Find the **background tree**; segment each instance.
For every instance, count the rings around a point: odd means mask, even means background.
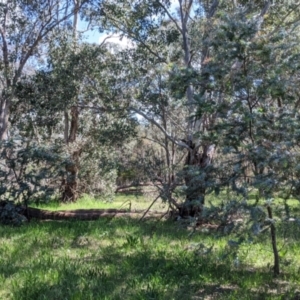
[[[1,40],[1,53],[2,69],[1,76],[2,92],[0,106],[0,139],[5,141],[8,137],[9,120],[11,117],[11,110],[15,97],[15,89],[24,71],[24,69],[30,60],[41,58],[48,38],[56,32],[59,35],[58,26],[69,20],[86,1],[81,1],[80,5],[74,6],[72,1],[58,1],[54,0],[25,2],[16,0],[17,1],[5,1],[0,4],[0,14],[1,26],[0,30]]]
[[[202,180],[202,188],[195,189],[195,185],[192,181],[192,173],[200,168],[206,168],[211,164],[215,150],[215,146],[199,138],[199,130],[203,133],[208,129],[210,115],[206,114],[202,119],[196,119],[196,109],[195,88],[202,89],[200,93],[208,97],[212,97],[205,84],[195,87],[193,79],[197,73],[202,72],[202,64],[208,59],[208,48],[204,44],[202,38],[208,35],[209,25],[218,5],[218,1],[209,2],[204,6],[201,2],[191,1],[178,1],[176,7],[168,1],[123,2],[118,4],[105,0],[94,12],[98,10],[99,14],[88,15],[95,20],[101,20],[104,29],[115,32],[132,40],[134,47],[127,53],[130,63],[128,67],[131,85],[127,95],[131,103],[130,110],[141,116],[159,129],[164,136],[166,144],[170,143],[172,149],[176,145],[186,148],[188,152],[185,162],[187,166],[184,178],[187,189],[186,203],[181,209],[183,214],[195,214],[199,206],[204,203],[205,185]],[[179,120],[171,119],[176,113],[171,116],[172,107],[178,109],[183,117]],[[165,160],[169,159],[169,151],[167,151]]]

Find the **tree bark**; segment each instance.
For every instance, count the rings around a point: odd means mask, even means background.
[[[62,200],[64,202],[74,202],[77,200],[78,196],[78,179],[79,163],[79,159],[81,154],[81,150],[77,151],[73,151],[72,159],[65,167],[67,174],[67,175],[66,179],[63,179],[62,186],[63,187]]]
[[[69,132],[69,115],[67,109],[65,109],[64,116],[64,125],[65,123],[64,132],[64,136],[65,144],[69,144],[68,143],[69,136],[68,138]]]
[[[191,149],[188,154],[185,162],[186,174],[184,178],[187,188],[186,199],[181,208],[180,209],[180,213],[183,217],[186,216],[190,216],[194,217],[200,214],[202,210],[202,207],[205,203],[206,182],[208,178],[206,174],[199,182],[196,178],[194,172],[198,172],[199,170],[205,172],[205,168],[212,164],[215,151],[215,146],[213,145],[204,146],[201,153],[194,143],[190,142],[189,145]]]
[[[62,181],[62,202],[75,202],[78,197],[78,181],[79,161],[80,151],[74,151],[71,159],[69,163],[65,166],[66,172],[66,177]],[[78,121],[79,115],[78,108],[74,105],[71,109],[71,122],[69,122],[69,115],[66,109],[64,115],[65,126],[64,135],[66,145],[69,145],[69,143],[73,143],[76,139],[77,132],[78,128]]]
[[[277,247],[276,232],[275,224],[271,223],[270,229],[272,245],[273,252],[274,258],[274,275],[276,276],[280,274],[280,266],[279,255]],[[268,214],[269,219],[273,220],[272,209],[268,204],[267,208]]]
[[[78,174],[80,166],[79,160],[82,150],[81,149],[73,151],[70,163],[65,166],[67,174],[66,179],[64,177],[62,184],[63,189],[62,196],[62,201],[67,202],[75,202],[78,197]],[[71,118],[70,125],[69,122],[69,115],[66,109],[64,114],[65,122],[65,129],[64,133],[65,141],[67,145],[74,143],[76,140],[79,124],[79,109],[77,105],[71,106],[71,113],[70,111]],[[74,6],[75,10],[73,22],[73,33],[74,51],[77,52],[77,34],[78,16],[80,5],[80,0],[74,0]]]
[[[78,107],[77,106],[73,106],[71,109],[71,123],[69,136],[68,141],[68,143],[72,143],[76,141],[76,137],[78,129],[79,113]]]
[[[9,119],[9,99],[5,97],[2,97],[0,103],[0,141],[7,140],[8,138]]]

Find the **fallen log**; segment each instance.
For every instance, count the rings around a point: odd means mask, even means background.
[[[143,210],[133,210],[129,211],[125,209],[83,209],[63,211],[52,211],[35,208],[28,207],[27,212],[29,220],[33,218],[43,220],[73,220],[71,219],[78,220],[96,220],[103,217],[109,217],[111,218],[117,216],[134,216],[139,217],[137,216],[145,211]],[[149,213],[152,216],[161,215],[161,212],[154,211]]]

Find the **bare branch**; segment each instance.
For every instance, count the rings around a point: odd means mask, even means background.
[[[151,204],[140,219],[139,222],[143,220],[143,219],[149,211],[154,204],[160,197],[160,195],[158,195]]]
[[[190,13],[191,6],[192,8],[193,0],[190,0],[187,6],[184,19],[184,21],[186,24],[189,17]]]
[[[212,5],[209,12],[208,17],[208,18],[212,18],[214,15],[216,11],[219,4],[219,1],[217,0],[215,0]]]
[[[114,36],[112,35],[110,35],[105,38],[103,40],[99,46],[100,47],[102,47],[105,43],[106,41],[112,37]]]
[[[183,147],[190,150],[190,148],[185,142],[176,140],[173,136],[168,133],[159,123],[144,112],[136,108],[132,107],[130,107],[129,110],[133,111],[138,114],[145,118],[147,120],[158,128],[165,136],[166,137],[175,144],[179,146]]]
[[[54,12],[53,15],[51,9],[50,12],[49,19],[41,26],[40,30],[32,44],[27,51],[21,57],[19,66],[16,72],[14,77],[13,82],[16,83],[21,74],[26,63],[29,58],[30,57],[37,46],[45,36],[46,36],[57,26],[75,14],[79,11],[81,7],[86,1],[82,1],[80,5],[75,7],[70,13],[68,13],[58,20],[53,20],[54,18]]]
[[[170,19],[175,25],[176,27],[180,32],[182,35],[182,29],[177,22],[173,17],[165,6],[159,1],[158,2],[159,4],[164,10]]]

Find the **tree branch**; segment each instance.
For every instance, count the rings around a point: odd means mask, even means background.
[[[176,27],[180,32],[182,35],[182,29],[177,22],[172,16],[166,7],[159,1],[158,2],[159,4],[163,9],[171,20],[175,25]]]
[[[295,6],[297,7],[295,7],[288,12],[287,13],[282,19],[280,22],[280,24],[278,24],[275,28],[268,36],[268,37],[272,36],[275,32],[277,32],[280,27],[281,27],[284,22],[289,16],[292,13],[299,7],[300,7],[300,3],[299,3]],[[297,20],[293,23],[295,23],[300,20]],[[291,25],[290,23],[289,25]]]
[[[87,0],[83,0],[85,1],[82,1],[81,5],[76,7],[69,13],[62,17],[61,19],[53,21],[55,14],[50,11],[49,19],[42,25],[39,32],[37,36],[29,47],[26,53],[24,53],[23,57],[21,57],[19,66],[16,72],[14,77],[13,82],[16,83],[21,74],[26,63],[29,58],[32,54],[34,50],[43,38],[57,26],[79,11],[81,7],[86,1]]]
[[[182,141],[179,141],[177,140],[166,131],[159,123],[144,112],[139,109],[133,107],[129,107],[129,110],[133,111],[143,117],[148,121],[157,127],[167,138],[175,144],[179,146],[183,147],[189,150],[190,150],[190,148],[187,144]]]
[[[122,28],[118,23],[119,23],[119,21],[115,19],[108,15],[111,15],[107,13],[105,14],[110,17],[109,18],[109,19],[114,22],[115,22],[114,26],[121,32],[126,36],[126,35],[130,38],[140,43],[152,54],[156,57],[162,62],[166,63],[166,60],[162,58],[159,54],[155,52],[144,42],[136,36],[132,35],[129,30],[127,31]]]
[[[186,9],[185,15],[184,17],[184,21],[186,24],[189,17],[190,13],[191,6],[192,8],[193,0],[190,0]]]
[[[215,0],[212,5],[209,12],[208,17],[208,18],[212,18],[214,15],[216,11],[219,4],[219,1],[217,0]]]

